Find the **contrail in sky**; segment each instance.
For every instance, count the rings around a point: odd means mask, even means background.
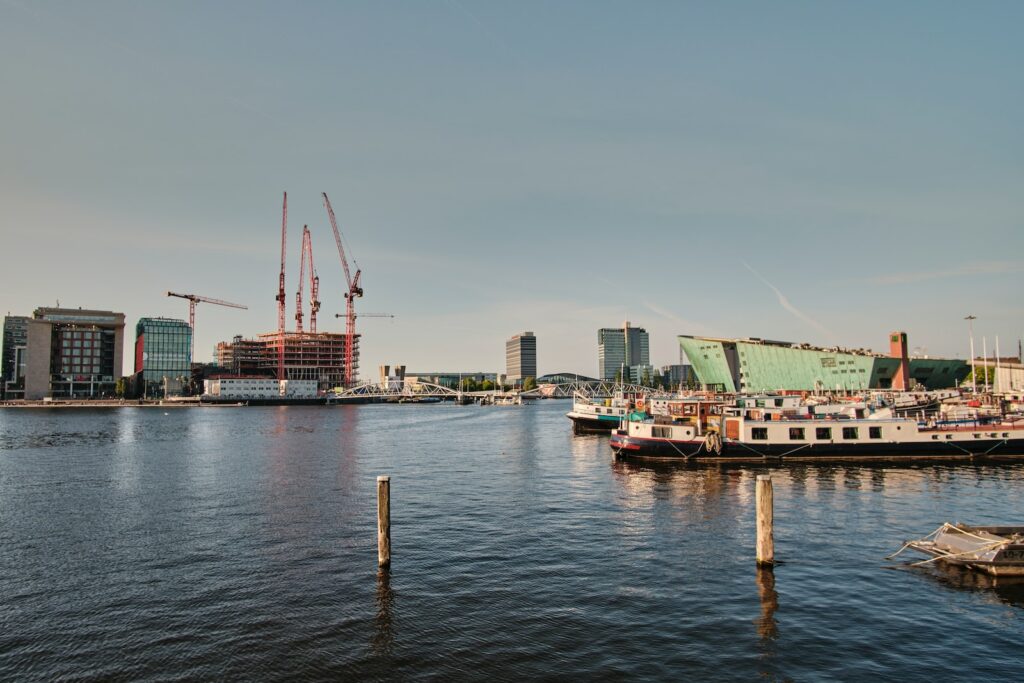
[[[743,265],[754,275],[773,291],[782,307],[799,319],[817,330],[831,340],[835,340],[835,335],[823,325],[798,309],[788,300],[782,292],[759,273],[746,261],[742,261]]]

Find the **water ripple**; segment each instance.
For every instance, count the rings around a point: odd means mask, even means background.
[[[782,468],[706,467],[612,460],[605,437],[572,437],[561,402],[504,410],[446,405],[155,411],[0,411],[0,678],[21,680],[398,679],[516,680],[553,678],[751,680],[971,679],[1016,680],[1024,631],[1024,585],[933,568],[910,570],[882,559],[908,538],[925,534],[943,521],[1020,523],[1023,468],[986,466],[881,468],[802,465]],[[775,484],[777,553],[785,562],[769,573],[753,567],[753,483],[766,470]],[[394,568],[377,572],[375,539],[375,476],[392,474]]]

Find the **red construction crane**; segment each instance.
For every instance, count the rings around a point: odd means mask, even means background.
[[[207,297],[193,294],[182,294],[168,291],[166,296],[181,298],[189,300],[189,325],[192,332],[190,354],[190,358],[194,361],[195,327],[195,308],[198,303],[209,303],[217,305],[241,309],[247,309],[247,306]]]
[[[348,289],[344,295],[346,302],[346,341],[344,371],[344,385],[348,387],[352,386],[354,375],[354,361],[355,323],[356,317],[354,305],[354,298],[363,296],[363,290],[360,284],[361,271],[353,258],[353,263],[356,267],[355,277],[351,277],[350,270],[343,245],[341,233],[338,228],[336,218],[326,193],[322,193],[324,204],[330,220],[344,272]]]
[[[276,299],[278,303],[278,335],[279,339],[277,380],[284,380],[285,312],[286,301],[285,282],[286,242],[287,220],[287,192],[284,192],[282,217],[281,238],[281,251],[279,289]]]
[[[296,298],[296,331],[301,334],[303,330],[303,309],[302,302],[307,258],[309,263],[310,285],[311,294],[310,333],[315,335],[317,331],[317,316],[320,306],[320,302],[318,298],[319,284],[319,279],[314,265],[311,242],[311,234],[307,225],[303,229],[302,247],[299,276],[299,286]]]

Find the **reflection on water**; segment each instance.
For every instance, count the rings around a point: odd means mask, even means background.
[[[948,680],[1007,680],[1024,641],[1024,586],[960,570],[882,571],[883,557],[944,521],[1017,523],[1024,466],[919,467],[692,465],[670,461],[613,459],[606,436],[573,437],[563,403],[552,401],[519,409],[470,406],[373,406],[61,412],[0,412],[0,679],[52,680],[87,675],[97,679],[315,679],[319,680],[500,679],[788,680],[928,680],[939,670]],[[774,480],[776,556],[785,563],[754,575],[755,477],[767,471]],[[394,477],[394,538],[401,551],[399,573],[376,572],[376,480],[377,473]]]
[[[778,625],[775,615],[778,608],[778,594],[775,589],[775,576],[773,567],[756,567],[756,581],[760,599],[761,613],[756,622],[760,637],[764,640],[775,640],[778,636]]]
[[[935,562],[929,565],[910,569],[912,573],[932,580],[948,589],[972,593],[991,601],[996,601],[1016,607],[1024,607],[1024,576],[992,576],[983,572],[945,563]]]
[[[391,653],[394,641],[393,622],[394,596],[391,586],[390,570],[380,569],[377,574],[377,588],[375,598],[376,614],[374,624],[374,630],[371,642],[371,648],[376,655],[385,655]]]

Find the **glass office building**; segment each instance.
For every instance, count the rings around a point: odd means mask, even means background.
[[[192,330],[184,320],[160,318],[143,318],[138,321],[136,328],[135,357],[135,373],[141,373],[141,386],[138,390],[143,396],[156,397],[170,395],[180,395],[184,386],[188,383],[191,372],[191,346]]]
[[[605,381],[612,381],[620,374],[624,380],[637,381],[638,377],[633,377],[635,366],[650,366],[648,334],[644,328],[632,327],[628,321],[620,328],[603,328],[598,331],[598,366],[601,379]],[[653,374],[653,367],[649,370]]]

